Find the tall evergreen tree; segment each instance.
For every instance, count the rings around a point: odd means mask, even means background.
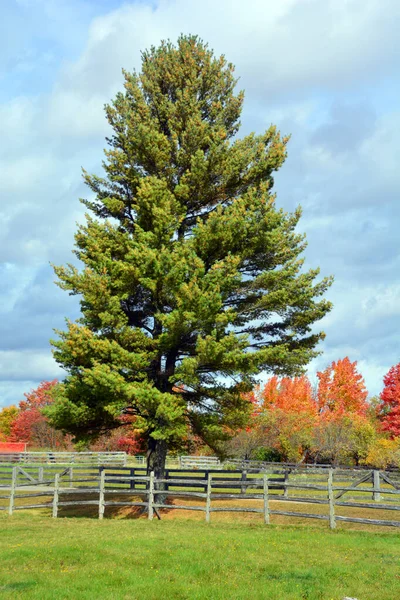
[[[82,201],[92,214],[76,234],[76,256],[85,264],[82,271],[71,265],[56,267],[60,287],[81,296],[82,319],[71,323],[54,343],[56,360],[69,372],[49,413],[52,423],[82,439],[121,426],[121,416],[131,415],[148,444],[148,468],[163,474],[166,452],[185,436],[189,427],[211,445],[243,422],[249,404],[242,395],[253,387],[258,374],[265,370],[284,375],[297,375],[317,353],[315,347],[324,334],[313,331],[311,326],[328,312],[331,304],[322,298],[331,280],[315,281],[319,270],[302,271],[304,237],[295,231],[301,209],[290,215],[276,208],[272,174],[284,163],[287,142],[272,125],[264,134],[237,138],[244,93],[235,93],[234,68],[195,36],[181,36],[176,46],[166,42],[143,53],[141,74],[124,72],[125,88],[105,110],[113,134],[108,140],[103,178],[84,172],[84,178],[95,199]]]

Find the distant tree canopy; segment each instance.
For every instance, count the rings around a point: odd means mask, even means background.
[[[143,53],[141,73],[124,73],[125,88],[105,110],[112,130],[105,153],[104,178],[84,173],[84,178],[94,198],[83,202],[91,214],[76,235],[76,255],[84,265],[81,270],[72,265],[56,267],[60,287],[81,297],[82,319],[69,325],[54,343],[56,359],[68,373],[48,414],[53,425],[83,440],[120,426],[122,417],[131,416],[148,445],[148,468],[162,474],[167,450],[180,442],[189,429],[213,447],[230,430],[243,424],[250,405],[242,394],[251,390],[261,371],[297,376],[317,353],[316,347],[323,334],[313,327],[331,308],[323,296],[332,281],[328,277],[317,282],[318,270],[303,270],[304,236],[296,232],[301,209],[289,215],[276,207],[272,177],[285,161],[287,140],[272,125],[265,133],[237,137],[244,95],[235,91],[234,67],[222,57],[218,57],[196,36],[181,36],[176,46],[166,42]]]
[[[0,411],[0,441],[9,441],[9,437],[11,433],[12,425],[19,413],[19,409],[16,406],[12,405],[11,406],[2,408]]]
[[[61,447],[63,443],[63,436],[61,432],[51,427],[41,410],[49,406],[53,401],[52,393],[57,385],[57,380],[41,382],[37,388],[25,394],[25,400],[20,401],[17,414],[11,425],[9,437],[10,441],[20,441],[25,442],[34,448],[54,448]]]
[[[368,394],[363,377],[357,370],[357,363],[351,361],[346,357],[335,362],[334,360],[324,371],[318,373],[319,384],[317,397],[319,412],[323,414],[328,418],[336,418],[344,414],[357,414],[364,417],[368,409],[367,398]]]
[[[367,400],[368,393],[362,376],[357,369],[357,363],[345,358],[331,363],[326,369],[317,373],[318,384],[314,390],[307,376],[293,377],[272,377],[261,388],[256,388],[250,396],[253,407],[252,419],[247,428],[231,441],[227,449],[237,455],[255,458],[263,456],[273,456],[281,460],[295,462],[306,460],[317,460],[321,462],[349,462],[358,464],[366,459],[378,435],[376,417]]]
[[[317,374],[318,385],[313,386],[305,375],[291,377],[274,375],[262,386],[256,386],[251,392],[244,394],[249,419],[245,426],[238,429],[227,442],[219,446],[221,456],[257,460],[367,465],[374,468],[400,467],[400,437],[397,423],[400,399],[399,390],[399,364],[392,367],[384,378],[384,387],[379,397],[368,398],[364,380],[356,365],[346,357],[333,362]],[[26,442],[29,448],[106,451],[126,451],[131,455],[146,452],[146,438],[137,428],[137,419],[131,415],[121,415],[120,426],[102,434],[90,442],[83,440],[73,444],[70,433],[65,435],[51,427],[45,414],[52,405],[59,384],[55,381],[44,381],[35,389],[30,391],[18,405],[0,408],[0,442]],[[187,426],[186,434],[174,448],[175,452],[210,454],[210,447]]]

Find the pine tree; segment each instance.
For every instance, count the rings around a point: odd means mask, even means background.
[[[52,423],[82,440],[121,425],[121,416],[131,415],[148,446],[148,468],[162,475],[167,451],[187,435],[188,429],[215,447],[216,441],[243,423],[250,406],[244,394],[252,389],[258,374],[265,370],[283,375],[297,375],[316,354],[316,345],[323,336],[311,327],[329,311],[330,303],[321,298],[330,284],[330,278],[317,282],[318,270],[302,271],[305,237],[295,231],[300,215],[300,208],[292,214],[276,209],[272,175],[285,161],[287,140],[272,126],[262,134],[237,137],[244,93],[237,93],[233,67],[223,56],[218,58],[197,36],[181,36],[176,46],[167,41],[143,53],[141,74],[124,72],[124,89],[105,110],[112,132],[105,155],[104,178],[84,173],[84,178],[95,199],[82,201],[91,213],[76,234],[76,254],[85,267],[81,271],[72,265],[56,267],[60,287],[81,296],[82,319],[70,323],[55,344],[55,358],[69,373],[58,389],[56,402],[49,413]]]

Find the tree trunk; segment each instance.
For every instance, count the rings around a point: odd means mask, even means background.
[[[166,440],[156,440],[150,437],[148,441],[147,460],[147,476],[153,471],[156,479],[165,479],[165,469],[166,457],[168,448]],[[164,504],[167,497],[166,494],[157,494],[155,496],[155,503]],[[155,490],[165,490],[165,483],[160,484],[160,483],[155,482]]]
[[[147,474],[151,474],[149,473],[154,470],[155,478],[164,478],[165,472],[165,466],[167,451],[168,450],[166,440],[156,440],[150,437],[148,441],[148,448],[146,457],[147,459]]]

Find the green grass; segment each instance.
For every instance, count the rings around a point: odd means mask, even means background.
[[[69,518],[54,520],[28,513],[8,517],[0,515],[0,597],[5,599],[27,598],[35,600],[93,599],[132,600],[186,599],[195,600],[259,599],[278,600],[341,600],[345,595],[363,600],[393,600],[400,597],[400,578],[398,568],[400,556],[399,536],[390,532],[386,534],[287,526],[265,526],[260,523],[236,523],[217,522],[209,524],[182,519],[149,522],[144,519],[107,519],[100,521],[83,518]]]

